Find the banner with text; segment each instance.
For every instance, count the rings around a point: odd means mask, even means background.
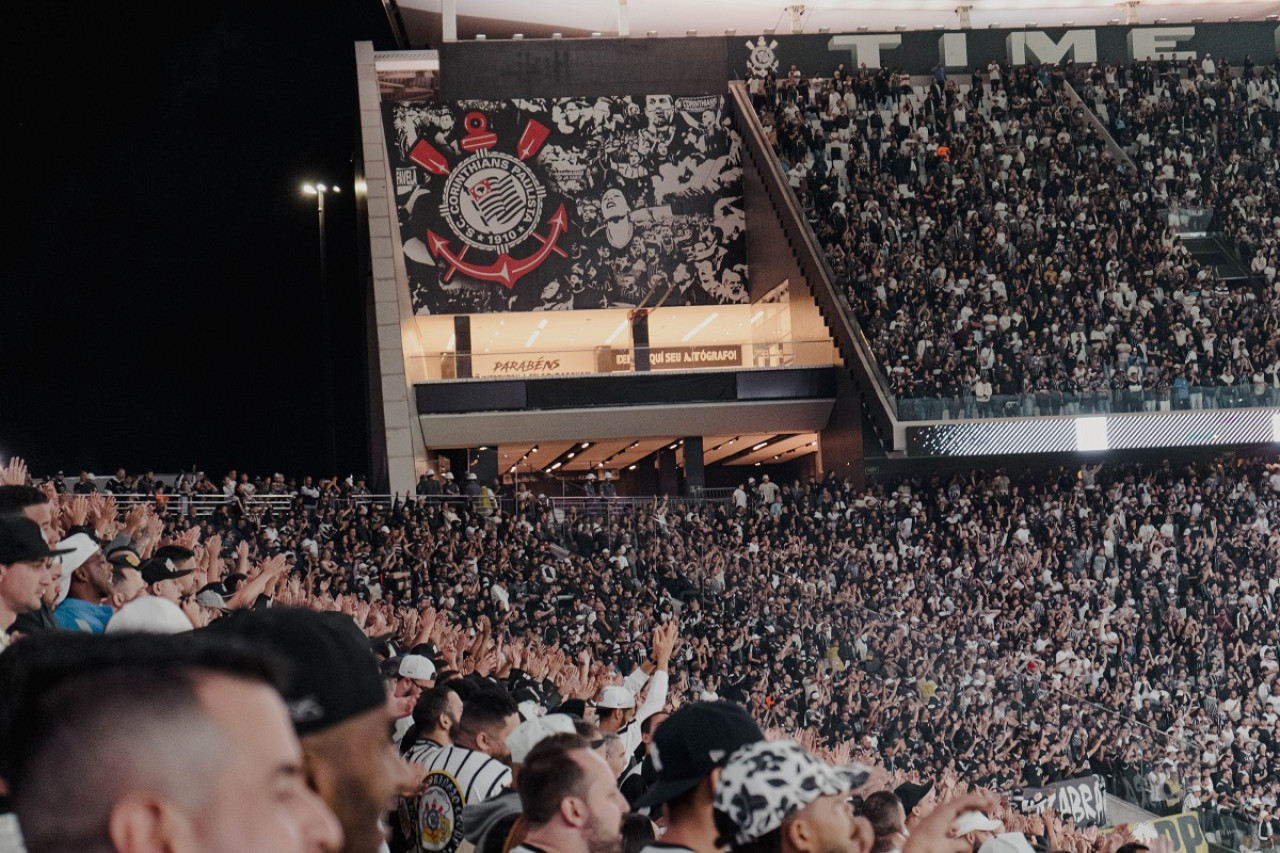
[[[410,101],[384,102],[384,127],[397,205],[402,251],[415,313],[453,314],[632,307],[644,303],[670,306],[744,303],[748,300],[740,139],[727,114],[724,96],[645,95],[521,100],[475,100],[434,103]]]
[[[1125,829],[1139,841],[1149,844],[1161,834],[1171,842],[1173,853],[1208,853],[1209,845],[1202,829],[1198,815],[1191,812],[1185,812],[1168,816],[1156,818],[1142,823],[1128,824],[1112,827],[1111,830]]]
[[[1087,777],[1066,780],[1042,787],[1030,787],[1021,789],[1024,809],[1029,812],[1040,812],[1051,810],[1062,816],[1071,816],[1079,827],[1097,827],[1106,825],[1106,788],[1102,776],[1095,775]]]

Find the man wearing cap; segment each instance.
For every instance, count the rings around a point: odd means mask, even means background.
[[[397,678],[392,690],[393,698],[404,700],[408,708],[413,708],[424,691],[434,686],[435,682],[436,668],[430,659],[421,655],[409,654],[401,658],[397,670]],[[413,716],[411,712],[405,716],[396,720],[392,739],[399,744],[413,724]]]
[[[440,482],[436,479],[434,469],[427,469],[426,473],[421,476],[416,487],[416,492],[418,496],[425,497],[438,497],[441,492]]]
[[[713,808],[716,786],[727,758],[739,749],[764,739],[759,726],[743,708],[727,701],[693,703],[676,710],[654,733],[649,752],[657,773],[656,782],[634,804],[636,810],[661,806],[666,810],[667,828],[660,843],[650,844],[642,853],[681,853],[721,853]]]
[[[101,634],[115,610],[109,603],[105,603],[112,593],[112,568],[95,541],[85,533],[76,533],[60,543],[75,550],[62,558],[62,569],[68,588],[66,597],[58,606],[54,613],[55,622],[60,628]]]
[[[978,810],[970,810],[962,813],[955,819],[953,831],[955,837],[968,845],[969,849],[977,853],[978,849],[987,841],[1003,831],[1004,827],[1001,821],[990,818],[983,812]]]
[[[4,771],[28,848],[43,853],[142,853],[179,850],[200,853],[325,853],[339,849],[342,832],[333,814],[306,785],[302,754],[275,684],[272,663],[255,650],[209,638],[94,637],[68,632],[50,632],[24,641],[4,655]]]
[[[339,818],[345,838],[341,853],[376,853],[384,844],[385,831],[382,817],[392,809],[395,794],[407,783],[406,768],[388,737],[392,720],[379,668],[366,638],[350,617],[336,612],[318,612],[287,608],[239,610],[213,624],[209,631],[224,631],[275,650],[292,667],[281,691],[302,746],[309,783]]]
[[[0,517],[0,650],[10,644],[9,631],[19,614],[39,610],[44,593],[53,582],[50,559],[68,553],[71,549],[52,549],[46,542],[37,523],[22,516]]]
[[[632,754],[641,743],[640,723],[665,708],[669,679],[668,671],[670,657],[676,641],[678,624],[673,620],[654,629],[651,662],[654,669],[651,677],[640,667],[628,677],[623,686],[613,685],[604,688],[594,705],[597,711],[597,724],[603,733],[617,733],[623,741],[626,753]],[[636,709],[635,693],[647,683],[649,688],[644,704]]]
[[[60,540],[59,529],[52,524],[52,507],[46,494],[38,488],[22,485],[0,486],[0,515],[20,515],[37,523],[47,543],[51,546],[58,544]],[[11,628],[13,632],[28,634],[35,631],[57,628],[52,612],[60,600],[61,569],[56,561],[51,567],[54,582],[47,589],[40,608],[20,615]]]
[[[140,573],[150,595],[165,598],[180,606],[183,589],[180,580],[192,574],[192,569],[179,570],[169,558],[154,557],[141,565]]]
[[[729,758],[716,785],[714,803],[716,825],[722,839],[734,853],[868,853],[873,843],[873,833],[867,819],[854,816],[849,800],[852,792],[867,781],[871,771],[863,765],[831,766],[818,759],[792,741],[759,741],[736,751]]]
[[[907,781],[899,785],[894,791],[902,803],[905,815],[905,825],[909,832],[914,829],[915,825],[927,816],[935,800],[933,782],[929,781],[919,783]]]

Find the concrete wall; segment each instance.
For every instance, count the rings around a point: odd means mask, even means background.
[[[377,361],[380,375],[381,417],[387,460],[387,486],[392,493],[410,493],[417,481],[417,468],[426,468],[426,453],[417,424],[411,387],[406,376],[402,330],[412,326],[412,309],[408,307],[408,292],[398,284],[404,280],[401,255],[396,246],[393,231],[395,212],[385,150],[373,48],[370,42],[359,42],[355,46],[361,124],[363,165],[365,175],[376,338]],[[377,417],[371,417],[371,424],[377,423]]]
[[[674,38],[635,36],[630,38],[489,40],[440,44],[442,92],[445,98],[589,96],[621,93],[722,93],[726,82],[746,78],[750,61],[773,63],[781,76],[793,64],[810,76],[829,76],[838,65],[901,68],[912,74],[927,74],[941,58],[955,71],[996,61],[1013,63],[1062,60],[1123,62],[1153,49],[1168,54],[1227,57],[1237,68],[1247,54],[1258,64],[1269,64],[1277,55],[1277,24],[1269,21],[1162,26],[1022,29],[1008,28],[954,31],[910,31],[887,33],[710,36]]]

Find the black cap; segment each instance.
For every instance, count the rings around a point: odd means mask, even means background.
[[[638,809],[664,803],[692,789],[708,776],[739,748],[765,739],[758,725],[748,712],[740,706],[726,701],[692,703],[680,708],[661,724],[653,734],[649,754],[657,773],[657,781],[633,805]]]
[[[923,783],[905,782],[893,790],[902,802],[904,813],[908,815],[928,794],[932,790],[933,784],[930,780]]]
[[[172,560],[165,558],[152,558],[141,564],[139,570],[145,583],[149,585],[167,580],[177,579],[192,574],[192,570],[177,570]]]
[[[291,608],[271,608],[264,610],[238,610],[215,622],[209,630],[229,632],[276,651],[287,663],[283,695],[296,731],[301,736],[324,730],[385,704],[386,696],[378,665],[365,636],[349,616],[336,612],[322,612]]]
[[[24,516],[0,517],[0,564],[9,565],[21,562],[31,562],[70,553],[75,549],[51,549],[45,541],[39,525]]]

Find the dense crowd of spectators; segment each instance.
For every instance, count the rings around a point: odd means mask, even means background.
[[[160,499],[120,514],[109,495],[59,494],[52,484],[0,489],[0,510],[26,507],[55,543],[78,533],[108,545],[110,565],[97,580],[88,569],[74,572],[70,598],[113,611],[146,594],[169,598],[197,626],[258,601],[349,614],[366,634],[429,650],[435,668],[509,679],[518,700],[540,710],[600,696],[654,655],[651,637],[660,626],[678,626],[679,644],[670,652],[669,707],[712,696],[741,703],[764,727],[914,779],[949,778],[1006,792],[1097,772],[1164,811],[1200,810],[1207,829],[1239,841],[1237,826],[1273,825],[1280,786],[1280,685],[1277,668],[1280,543],[1280,468],[1253,461],[1179,467],[1167,461],[1154,469],[1124,464],[1011,475],[1000,471],[903,481],[860,491],[834,479],[753,488],[745,505],[656,501],[651,507],[608,510],[606,501],[565,510],[525,489],[490,508],[473,499],[418,498],[389,504],[362,499],[341,481],[230,478],[262,493],[280,480],[291,499],[286,507],[228,496],[216,513],[185,516]],[[18,631],[38,630],[42,607],[56,617],[68,606],[50,583],[39,607],[26,606]],[[128,555],[141,559],[145,589],[128,578]],[[28,479],[16,466],[6,478]]]
[[[933,418],[1273,405],[1280,401],[1280,291],[1226,286],[1215,269],[1193,258],[1161,212],[1196,186],[1211,187],[1208,200],[1223,210],[1222,227],[1256,243],[1268,268],[1277,206],[1266,175],[1273,111],[1247,99],[1247,91],[1275,88],[1219,77],[1201,89],[1114,110],[1134,126],[1142,168],[1135,172],[1117,159],[1066,85],[1092,80],[1074,67],[992,66],[959,85],[939,68],[927,89],[916,88],[901,74],[863,69],[811,81],[794,68],[783,79],[754,79],[748,87],[789,178],[826,253],[837,282],[879,360],[904,418]],[[1191,154],[1167,152],[1169,126],[1197,124],[1197,101],[1216,97],[1228,118],[1202,131]],[[1214,160],[1193,182],[1178,158],[1198,164]],[[1099,102],[1091,82],[1085,103]]]

